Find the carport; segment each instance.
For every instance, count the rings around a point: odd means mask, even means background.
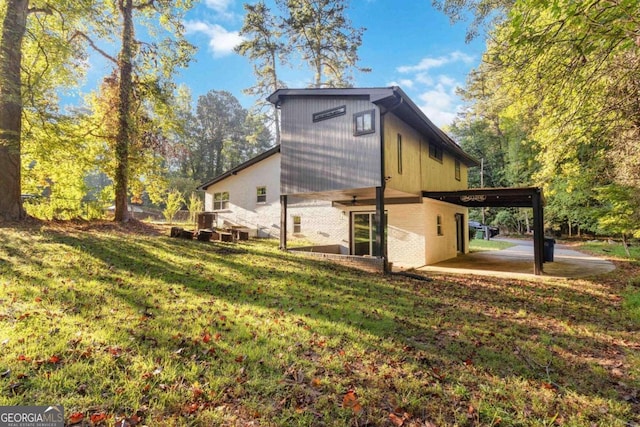
[[[437,200],[467,207],[528,207],[533,208],[533,231],[534,240],[533,244],[534,254],[534,275],[541,275],[543,271],[544,239],[544,227],[543,202],[542,189],[535,187],[525,187],[521,188],[482,188],[453,191],[437,191],[439,192],[427,191],[423,192],[423,196]]]

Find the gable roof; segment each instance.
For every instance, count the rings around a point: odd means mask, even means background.
[[[269,96],[267,100],[277,106],[288,97],[319,96],[341,96],[368,97],[370,102],[379,106],[382,113],[391,111],[422,134],[429,136],[430,142],[434,143],[455,156],[468,166],[479,166],[478,160],[468,154],[444,132],[434,124],[410,98],[397,86],[377,88],[317,88],[295,89],[279,89]]]
[[[231,176],[237,175],[237,173],[272,156],[273,155],[280,152],[280,145],[277,145],[272,148],[250,159],[245,162],[214,178],[204,183],[197,187],[197,189],[202,190],[206,190],[210,186],[227,178]]]

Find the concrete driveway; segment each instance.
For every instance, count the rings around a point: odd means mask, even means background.
[[[543,276],[537,276],[533,275],[534,267],[533,240],[494,238],[493,240],[507,241],[516,245],[503,250],[475,252],[436,264],[422,267],[418,270],[424,271],[487,275],[512,278],[553,277],[572,278],[596,275],[606,273],[615,269],[614,264],[609,261],[573,250],[564,245],[556,244],[554,248],[554,262],[545,262],[543,266]]]

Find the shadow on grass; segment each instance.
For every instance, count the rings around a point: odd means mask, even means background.
[[[139,346],[150,349],[160,346],[175,346],[175,336],[181,329],[172,313],[195,296],[261,316],[288,316],[305,325],[313,321],[313,333],[331,337],[340,328],[340,341],[357,341],[359,346],[387,353],[388,358],[413,366],[410,371],[427,371],[440,384],[473,386],[468,379],[468,370],[479,370],[501,378],[517,377],[553,388],[560,394],[573,393],[630,403],[639,410],[638,404],[625,398],[640,386],[637,378],[629,378],[624,355],[639,349],[637,338],[638,326],[621,318],[615,285],[599,279],[576,281],[539,282],[438,276],[428,283],[397,277],[385,277],[277,251],[274,245],[262,242],[231,245],[172,239],[165,237],[134,237],[117,234],[72,233],[49,231],[42,237],[63,258],[68,257],[67,269],[59,275],[74,280],[94,280],[99,288],[91,298],[96,302],[100,292],[112,292],[131,312],[151,317],[163,327],[164,335],[144,336]],[[202,307],[182,320],[202,323],[205,328],[213,319],[227,318],[218,305],[215,314]],[[15,247],[3,248],[12,257],[20,257],[46,271],[47,266],[38,260],[39,255]],[[228,334],[246,334],[246,330],[229,319],[215,321],[217,327],[225,327]],[[17,272],[18,277],[44,286],[50,277]],[[81,298],[62,292],[61,301],[68,306]],[[94,321],[91,303],[78,313]],[[161,283],[162,287],[151,291],[141,283]],[[308,355],[309,346],[305,344],[295,352]]]

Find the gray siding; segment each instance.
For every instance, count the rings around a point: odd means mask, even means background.
[[[373,187],[380,185],[381,177],[380,142],[380,116],[378,107],[367,100],[350,97],[314,97],[306,96],[301,98],[293,97],[288,98],[282,103],[281,168],[281,193],[286,194],[299,194],[303,193]],[[358,136],[354,136],[353,121],[353,113],[375,109],[375,133]],[[313,123],[313,114],[341,106],[346,104],[346,114]]]

